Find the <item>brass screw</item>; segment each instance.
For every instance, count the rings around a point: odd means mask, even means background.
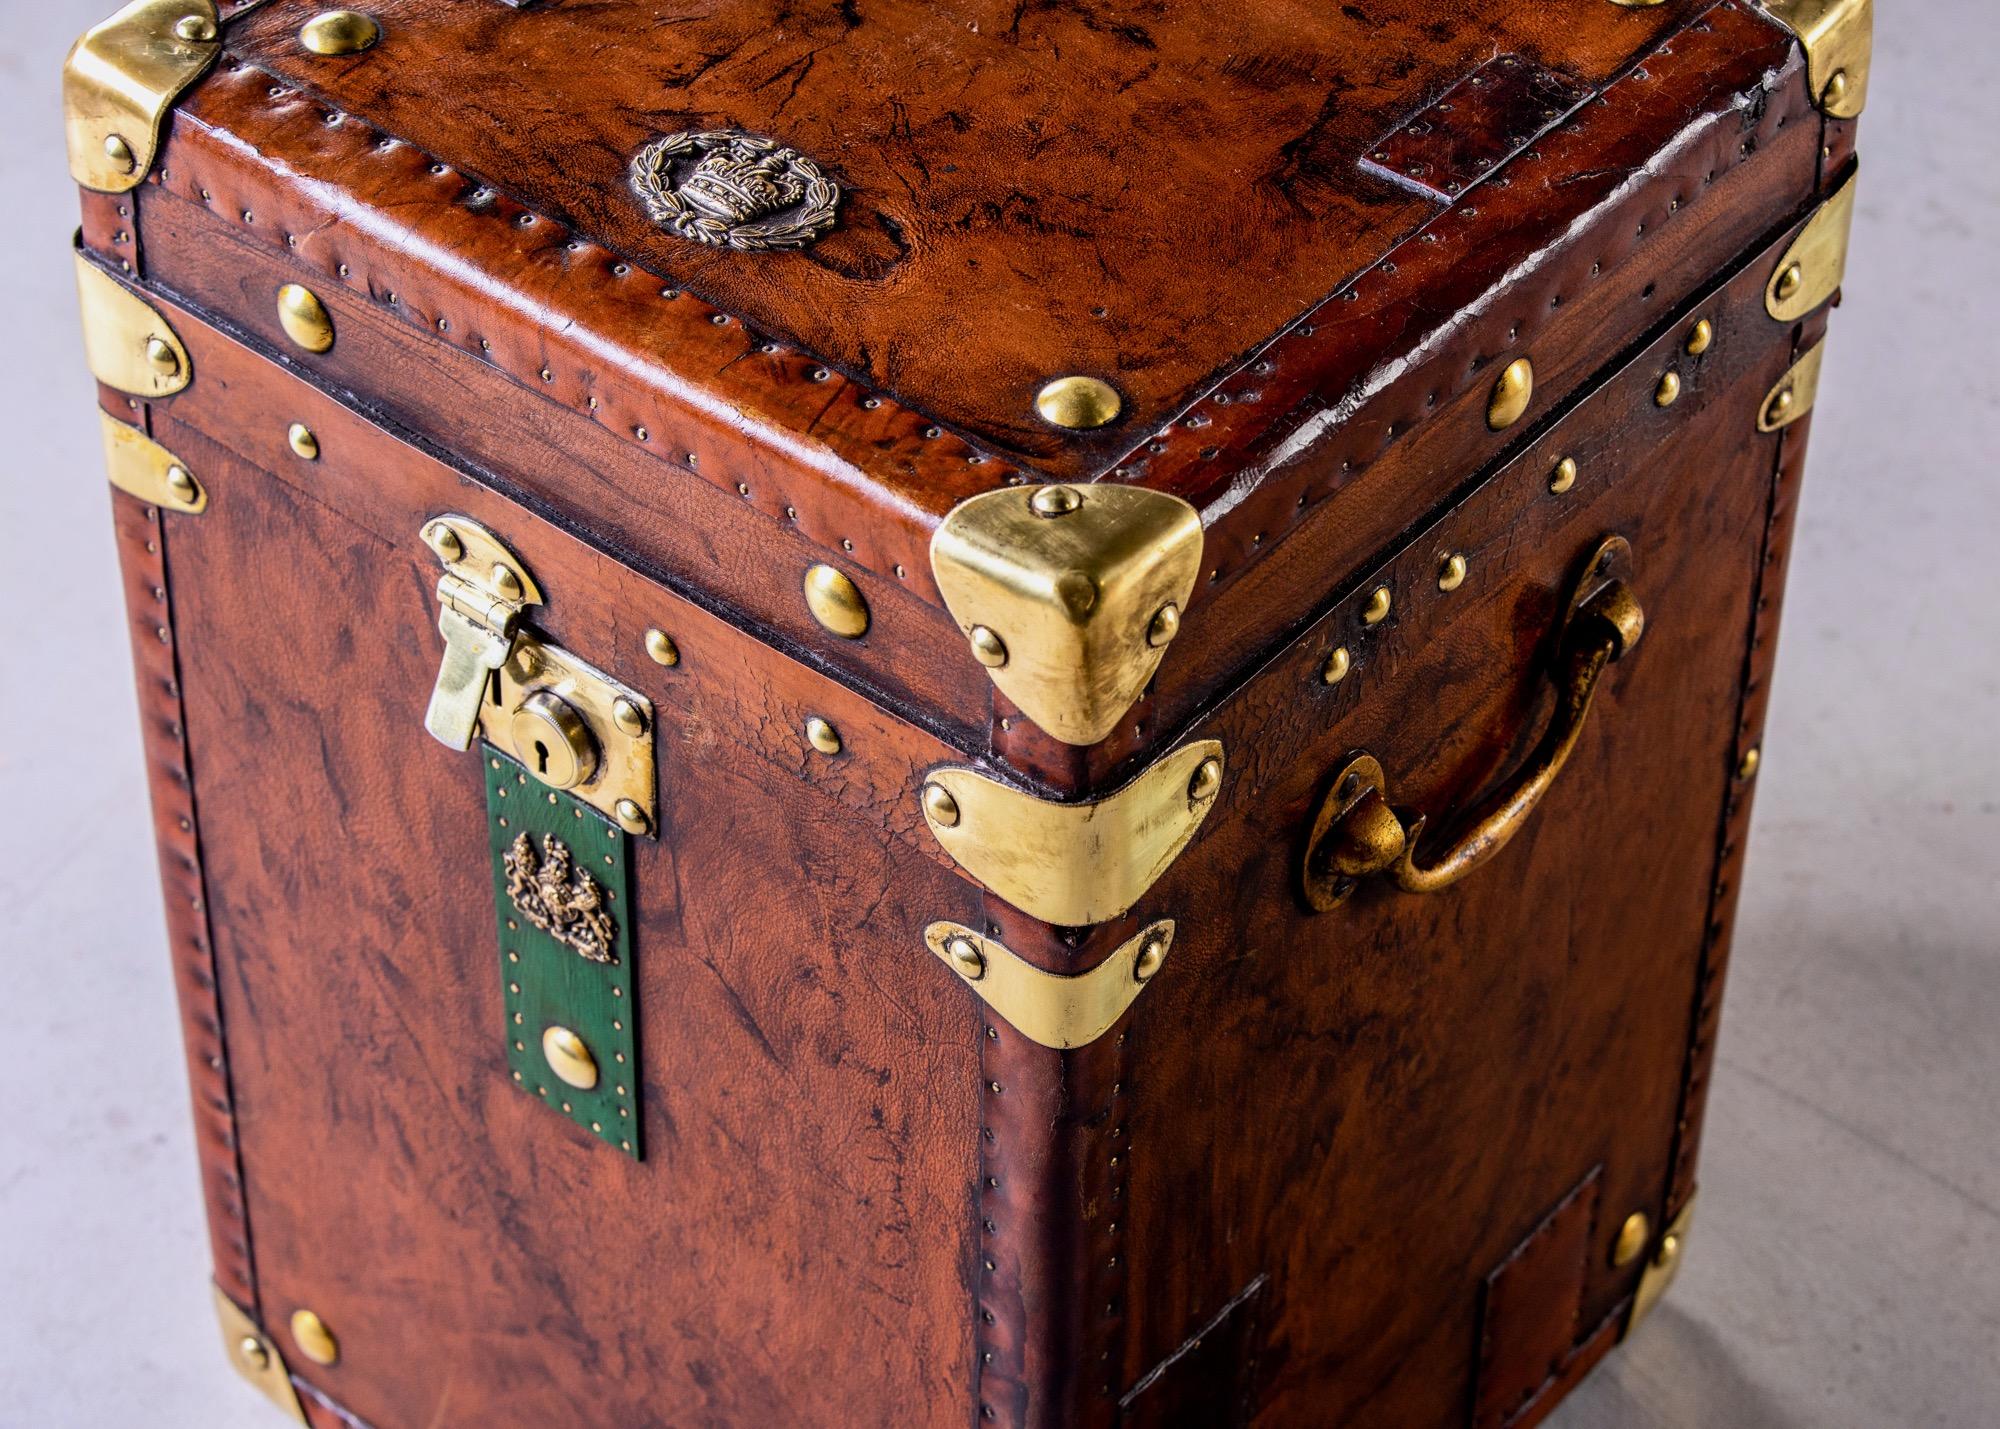
[[[1761,763],[1761,755],[1759,747],[1753,746],[1743,752],[1736,771],[1739,778],[1748,779],[1755,775]]]
[[[830,756],[839,754],[842,750],[842,741],[835,727],[829,721],[817,716],[806,719],[805,730],[808,740],[812,747],[821,753]]]
[[[137,158],[128,141],[120,135],[114,133],[107,136],[103,142],[104,153],[114,166],[123,172],[130,173],[137,168]]]
[[[1508,364],[1495,383],[1489,402],[1487,421],[1490,429],[1496,431],[1504,429],[1519,420],[1531,403],[1534,381],[1534,370],[1529,358],[1518,358]]]
[[[1008,651],[1001,637],[989,627],[975,624],[967,633],[973,655],[980,664],[988,668],[1001,668],[1008,662]]]
[[[215,40],[217,36],[216,28],[213,22],[203,15],[188,15],[180,19],[174,26],[174,34],[182,40],[192,43],[203,43]]]
[[[1654,395],[1655,404],[1662,408],[1670,406],[1680,397],[1682,389],[1682,382],[1678,373],[1670,370],[1661,377]]]
[[[614,723],[620,731],[635,738],[644,734],[646,727],[645,713],[632,701],[622,696],[614,700],[612,714]]]
[[[1795,261],[1787,266],[1779,275],[1773,288],[1774,296],[1780,300],[1788,299],[1798,291],[1803,282],[1803,271],[1801,263]]]
[[[1065,485],[1047,485],[1039,488],[1031,495],[1029,503],[1031,510],[1038,516],[1053,517],[1067,514],[1076,510],[1083,504],[1083,497],[1075,488]]]
[[[301,458],[309,461],[318,459],[320,452],[320,446],[314,433],[304,424],[295,422],[288,428],[288,441],[293,452]]]
[[[1664,1236],[1655,1258],[1655,1265],[1662,1269],[1668,1268],[1677,1260],[1681,1245],[1679,1235],[1671,1232]]]
[[[970,936],[956,935],[946,940],[945,949],[948,958],[961,975],[970,980],[979,980],[985,972],[985,959],[977,944]]]
[[[495,562],[490,573],[494,589],[503,599],[514,601],[522,599],[525,592],[520,576],[509,566],[504,563]]]
[[[189,472],[178,464],[173,464],[168,467],[165,478],[167,489],[181,502],[191,504],[196,500],[199,494],[199,488]]]
[[[453,563],[464,557],[464,547],[458,536],[446,525],[441,522],[435,522],[424,528],[423,537],[426,543],[441,560],[447,563]]]
[[[1549,483],[1549,490],[1553,493],[1560,494],[1568,492],[1574,486],[1578,473],[1578,464],[1573,457],[1564,456],[1552,470]]]
[[[1822,92],[1822,107],[1829,111],[1836,111],[1844,100],[1849,88],[1849,78],[1846,70],[1842,68],[1835,71],[1828,81]]]
[[[1713,323],[1708,319],[1704,318],[1697,321],[1691,329],[1684,343],[1684,351],[1690,355],[1702,355],[1713,345],[1714,332]]]
[[[239,1357],[252,1369],[260,1372],[267,1369],[271,1362],[269,1347],[257,1336],[245,1336],[239,1341],[237,1346]]]
[[[1773,395],[1766,407],[1765,418],[1767,425],[1774,427],[1780,425],[1795,403],[1794,389],[1788,385]]]
[[[1222,766],[1219,758],[1211,756],[1201,761],[1192,774],[1187,791],[1190,803],[1201,803],[1213,798],[1220,788]]]
[[[819,624],[833,634],[850,639],[858,638],[868,630],[870,622],[869,608],[857,585],[844,573],[829,565],[816,564],[807,571],[804,582],[805,595],[810,612]]]
[[[319,14],[307,21],[300,31],[300,41],[309,52],[324,56],[342,56],[360,53],[376,43],[381,33],[379,24],[369,17],[352,10],[330,10]]]
[[[620,826],[628,832],[638,835],[645,835],[651,830],[651,823],[644,810],[634,801],[628,798],[620,798],[614,806],[614,815]]]
[[[1331,685],[1337,684],[1349,673],[1351,666],[1351,656],[1346,646],[1336,648],[1328,657],[1321,671],[1321,679],[1324,684]]]
[[[1629,1264],[1645,1251],[1650,1234],[1650,1220],[1644,1212],[1633,1212],[1623,1223],[1614,1243],[1611,1258],[1613,1265],[1621,1267]]]
[[[1392,595],[1388,586],[1384,585],[1376,588],[1371,594],[1361,616],[1364,624],[1371,626],[1381,623],[1389,614],[1392,604]]]
[[[926,816],[934,823],[943,827],[956,827],[961,816],[959,807],[955,799],[944,786],[935,782],[928,782],[922,790],[922,802]]]
[[[1169,944],[1164,932],[1156,931],[1146,936],[1136,955],[1132,969],[1135,982],[1143,984],[1149,981],[1158,971],[1167,953]]]
[[[1149,624],[1147,632],[1147,644],[1154,648],[1164,647],[1174,639],[1180,627],[1180,611],[1174,603],[1168,602],[1157,611]]]
[[[1454,591],[1462,585],[1468,572],[1468,562],[1462,554],[1452,553],[1442,564],[1437,582],[1438,588],[1446,592]]]
[[[664,630],[653,628],[647,631],[644,640],[646,651],[650,658],[660,665],[668,667],[676,666],[680,659],[676,643]]]
[[[1116,390],[1102,380],[1086,376],[1066,376],[1052,381],[1041,388],[1035,399],[1035,407],[1041,417],[1053,425],[1069,429],[1091,429],[1101,427],[1116,419],[1122,409],[1122,400]]]
[[[323,1366],[331,1366],[339,1360],[339,1346],[335,1336],[317,1314],[308,1309],[300,1309],[291,1316],[290,1323],[291,1337],[302,1354],[308,1359]]]
[[[164,377],[171,377],[180,371],[180,359],[172,345],[159,336],[150,336],[145,343],[145,356],[148,366],[156,373]]]

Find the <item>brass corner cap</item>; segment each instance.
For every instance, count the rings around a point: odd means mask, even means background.
[[[1001,1018],[1016,1030],[1042,1046],[1059,1051],[1089,1045],[1110,1029],[1158,972],[1171,948],[1176,924],[1161,919],[1124,942],[1103,962],[1081,974],[1055,974],[1030,964],[999,941],[955,922],[935,922],[925,929],[926,945]]]
[[[232,1366],[247,1380],[297,1423],[306,1425],[308,1421],[291,1381],[286,1364],[275,1340],[264,1331],[247,1311],[240,1307],[218,1286],[212,1286],[214,1302],[227,1356]]]
[[[1620,1337],[1629,1336],[1650,1312],[1672,1283],[1685,1257],[1687,1238],[1691,1228],[1697,1196],[1691,1196],[1664,1230],[1652,1247],[1634,1294]]]
[[[1176,633],[1200,565],[1203,537],[1199,515],[1189,503],[1167,493],[1117,484],[1011,486],[967,499],[949,512],[931,540],[931,565],[944,602],[997,687],[1043,730],[1065,743],[1089,746],[1105,737],[1140,696]]]
[[[79,185],[102,192],[126,192],[143,181],[154,163],[168,111],[181,94],[212,65],[221,51],[220,18],[215,0],[136,0],[83,34],[70,51],[63,70],[65,126],[70,172]]]
[[[1760,0],[1760,9],[1799,39],[1807,60],[1807,80],[1817,106],[1832,118],[1848,119],[1858,116],[1864,109],[1872,51],[1872,0]]]

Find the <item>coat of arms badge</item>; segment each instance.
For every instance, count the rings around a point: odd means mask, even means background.
[[[655,221],[678,235],[707,245],[749,251],[802,248],[821,236],[833,223],[841,190],[813,161],[769,139],[736,131],[682,132],[655,140],[639,152],[630,165],[631,186]]]

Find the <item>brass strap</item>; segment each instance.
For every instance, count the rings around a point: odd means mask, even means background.
[[[1803,354],[1766,395],[1758,411],[1757,428],[1760,432],[1774,432],[1798,420],[1811,411],[1815,401],[1823,354],[1824,342],[1815,344]]]
[[[137,428],[100,411],[108,477],[112,485],[152,505],[184,514],[199,514],[207,508],[208,494],[179,458]]]
[[[1851,174],[1838,191],[1822,204],[1774,265],[1766,284],[1765,303],[1768,314],[1777,321],[1791,323],[1809,314],[1834,295],[1843,279],[1855,201],[1856,177]]]
[[[191,360],[185,346],[166,319],[137,294],[79,252],[75,256],[87,366],[98,381],[141,400],[163,398],[183,390],[191,379]]]

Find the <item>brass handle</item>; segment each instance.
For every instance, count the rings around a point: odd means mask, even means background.
[[[1553,783],[1577,745],[1604,670],[1638,643],[1644,628],[1644,611],[1619,571],[1631,558],[1628,544],[1614,536],[1599,545],[1572,596],[1567,621],[1559,639],[1555,672],[1560,701],[1543,739],[1507,789],[1447,849],[1428,862],[1418,863],[1417,845],[1428,819],[1418,814],[1406,825],[1390,806],[1381,765],[1367,753],[1356,755],[1334,780],[1314,819],[1303,862],[1304,895],[1315,911],[1327,911],[1345,902],[1361,878],[1384,872],[1404,891],[1423,894],[1446,888],[1491,859],[1518,833]]]

